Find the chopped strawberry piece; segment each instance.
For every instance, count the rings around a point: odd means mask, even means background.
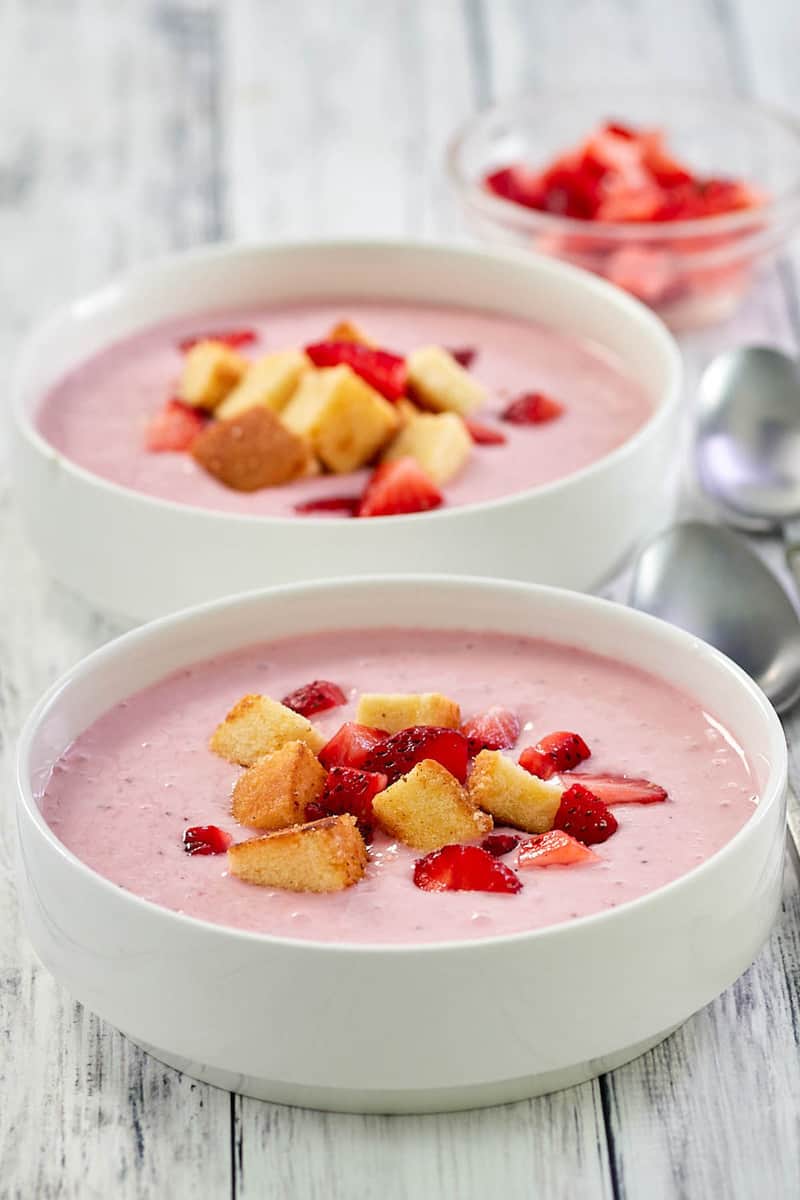
[[[590,791],[607,805],[626,803],[634,803],[645,804],[663,802],[668,798],[668,793],[664,788],[645,779],[622,776],[581,774],[574,776],[575,780]]]
[[[145,432],[145,443],[147,450],[154,452],[179,452],[188,451],[197,436],[205,426],[207,421],[206,415],[176,399],[171,399],[165,405],[151,420]]]
[[[550,779],[554,774],[572,770],[591,755],[591,751],[584,740],[577,734],[565,731],[560,731],[548,735],[537,742],[536,746],[525,749],[520,756],[519,763],[532,774],[544,779]]]
[[[339,686],[327,680],[317,680],[296,689],[283,698],[282,705],[306,717],[346,703],[346,697]]]
[[[571,835],[561,830],[555,829],[540,835],[536,835],[522,843],[519,850],[517,866],[521,868],[533,867],[566,866],[593,861],[600,861],[599,856]]]
[[[481,844],[481,848],[485,850],[494,857],[499,857],[511,852],[519,843],[521,839],[518,835],[494,833],[486,837]]]
[[[334,766],[329,772],[325,782],[324,792],[318,804],[329,814],[352,813],[357,819],[358,824],[365,828],[371,828],[373,821],[372,801],[375,795],[386,788],[389,780],[385,774],[368,772],[341,766]],[[308,808],[305,813],[308,819]]]
[[[476,846],[447,845],[417,861],[414,868],[414,884],[425,891],[477,891],[512,894],[521,891],[522,884],[515,872],[500,862],[484,849]]]
[[[231,348],[237,349],[255,343],[258,339],[257,331],[250,329],[232,329],[234,330],[210,332],[186,338],[179,343],[180,350],[185,353],[192,349],[197,344],[204,341],[213,341],[221,343]]]
[[[461,348],[450,348],[449,353],[459,365],[466,369],[472,365],[476,358],[478,353],[476,349],[472,347],[465,347]]]
[[[326,818],[331,815],[327,808],[319,802],[314,801],[307,804],[305,811],[305,818],[306,822],[312,822]]]
[[[365,488],[357,515],[361,517],[374,517],[407,514],[427,511],[439,507],[443,502],[443,495],[413,457],[405,457],[395,461],[382,464],[375,469]]]
[[[541,208],[544,197],[539,175],[534,171],[519,164],[515,164],[488,174],[484,179],[484,184],[488,190],[501,198],[527,207]]]
[[[507,440],[506,435],[500,430],[494,427],[470,418],[463,418],[467,430],[474,443],[480,445],[494,445],[505,444]]]
[[[304,501],[294,505],[294,511],[300,514],[326,513],[340,512],[347,516],[355,516],[361,503],[361,496],[334,496]]]
[[[509,404],[501,414],[501,419],[510,423],[522,425],[546,423],[561,416],[564,411],[564,405],[541,392],[530,392],[523,394]]]
[[[585,844],[594,844],[606,841],[618,828],[617,820],[604,803],[590,791],[579,783],[575,783],[562,795],[560,805],[555,817],[554,827],[570,834]]]
[[[443,727],[422,725],[407,728],[385,738],[370,751],[362,765],[365,770],[385,773],[392,782],[413,769],[416,764],[428,758],[438,762],[463,783],[466,778],[468,759],[468,741],[458,730]]]
[[[327,341],[310,345],[305,348],[305,353],[317,367],[331,367],[343,364],[348,366],[366,382],[388,400],[396,401],[405,393],[407,381],[407,370],[404,358],[387,351],[354,341]]]
[[[323,747],[318,756],[322,765],[328,769],[338,766],[344,766],[360,769],[364,768],[366,760],[372,750],[388,736],[385,731],[352,722],[348,722],[343,725]]]
[[[232,837],[215,825],[202,825],[198,826],[187,827],[183,836],[183,848],[189,855],[215,855],[225,853],[233,841]]]
[[[461,726],[461,732],[468,740],[469,754],[472,758],[482,750],[501,750],[513,747],[519,737],[520,725],[518,717],[511,710],[498,706],[492,706],[486,711],[471,718]]]

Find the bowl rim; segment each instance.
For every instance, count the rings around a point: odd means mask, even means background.
[[[222,241],[157,257],[118,276],[109,283],[59,307],[29,333],[16,357],[11,390],[11,417],[18,432],[35,452],[83,485],[148,507],[204,519],[281,528],[337,529],[362,524],[346,516],[280,515],[230,512],[158,497],[105,478],[78,464],[55,448],[35,425],[36,405],[25,401],[27,366],[57,329],[113,304],[125,305],[126,293],[159,276],[211,261],[285,252],[300,255],[334,250],[342,253],[411,251],[455,256],[474,261],[506,262],[538,273],[549,283],[551,278],[565,277],[600,303],[611,304],[633,325],[645,326],[652,344],[658,344],[666,356],[669,379],[646,419],[625,441],[600,458],[559,479],[504,496],[424,512],[380,518],[395,528],[422,521],[448,521],[458,516],[502,509],[541,495],[555,495],[637,453],[640,446],[674,417],[679,408],[683,379],[683,362],[678,344],[666,326],[647,305],[589,271],[562,260],[512,247],[489,247],[444,241],[381,237],[367,238],[294,239],[285,241]]]
[[[658,618],[604,598],[550,586],[461,575],[443,577],[429,574],[401,576],[377,574],[271,586],[239,593],[175,612],[147,623],[111,640],[77,662],[49,687],[30,712],[18,737],[15,769],[16,803],[41,839],[87,884],[134,906],[139,911],[182,927],[187,924],[197,932],[265,946],[281,946],[302,953],[410,955],[416,953],[466,953],[483,947],[532,945],[624,919],[626,915],[660,903],[728,858],[787,794],[788,750],[780,720],[764,693],[737,664],[713,647],[689,633]],[[168,634],[176,626],[190,624],[240,606],[270,602],[271,597],[298,594],[329,596],[332,591],[347,593],[397,585],[412,590],[440,586],[487,593],[499,591],[531,598],[557,599],[584,612],[594,610],[632,626],[632,644],[649,637],[667,639],[680,654],[690,650],[727,675],[733,687],[743,689],[762,714],[768,734],[770,760],[768,777],[751,814],[730,840],[703,862],[658,888],[614,907],[532,930],[467,939],[453,939],[419,943],[332,942],[279,935],[211,922],[152,902],[105,877],[67,848],[48,824],[34,797],[29,757],[42,720],[56,707],[63,693],[110,662]]]
[[[800,222],[800,118],[777,105],[747,100],[733,93],[713,93],[703,89],[664,85],[657,88],[613,86],[609,87],[592,86],[552,89],[539,92],[524,89],[483,107],[458,126],[447,142],[444,155],[444,169],[451,186],[463,201],[495,222],[540,233],[544,230],[602,238],[623,243],[691,239],[744,231],[763,233],[764,222],[786,223],[787,227]],[[512,116],[520,105],[532,103],[549,104],[559,99],[563,105],[579,97],[597,96],[601,109],[617,95],[651,96],[657,91],[710,106],[734,106],[769,119],[794,136],[798,144],[796,180],[779,194],[767,196],[763,204],[744,211],[679,221],[650,221],[634,222],[583,220],[528,208],[488,192],[478,180],[467,175],[461,164],[461,153],[467,141],[484,125],[505,114]],[[698,257],[708,249],[688,252]],[[677,252],[688,253],[679,246]]]

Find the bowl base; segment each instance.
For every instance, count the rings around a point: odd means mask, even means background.
[[[602,1057],[561,1069],[493,1083],[421,1090],[347,1089],[302,1085],[280,1082],[228,1071],[188,1060],[132,1038],[133,1042],[165,1064],[200,1081],[226,1090],[273,1103],[334,1112],[389,1115],[452,1112],[521,1101],[575,1086],[620,1067],[652,1049],[677,1029],[677,1024],[643,1041]]]

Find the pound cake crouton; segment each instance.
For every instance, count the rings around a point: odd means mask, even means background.
[[[367,384],[347,364],[310,371],[303,376],[296,391],[282,415],[285,425],[295,434],[308,439],[315,453],[328,469],[336,473],[346,473],[357,469],[371,460],[383,447],[399,428],[400,420],[393,405]]]
[[[325,786],[326,772],[314,754],[304,742],[293,741],[287,743],[280,749],[259,759],[240,776],[235,785],[232,798],[232,814],[239,823],[255,828],[274,831],[305,822],[306,805],[319,800]]]
[[[349,342],[374,347],[376,343],[364,333],[357,324],[348,320],[341,320],[331,328],[326,336],[326,340],[332,342]]]
[[[462,723],[459,704],[439,693],[405,694],[390,694],[364,693],[360,698],[355,719],[357,723],[393,733],[415,726],[424,725],[458,729]]]
[[[373,798],[373,813],[380,826],[392,836],[416,849],[427,851],[435,850],[446,844],[468,842],[484,836],[493,828],[492,817],[478,809],[466,790],[445,767],[433,760],[426,759],[416,765],[411,772]]]
[[[215,415],[221,419],[237,416],[253,407],[261,407],[279,413],[283,410],[297,386],[302,375],[311,365],[303,351],[290,349],[267,354],[251,364],[242,379],[219,406]]]
[[[480,808],[490,813],[500,825],[508,825],[532,833],[544,833],[552,829],[564,789],[562,783],[556,778],[546,781],[537,778],[498,751],[483,750],[476,756],[468,783],[470,797]]]
[[[421,413],[411,416],[383,454],[382,461],[387,462],[406,457],[413,457],[436,484],[443,485],[460,472],[472,454],[473,442],[461,417],[451,412],[437,414]]]
[[[245,882],[297,892],[314,892],[319,893],[340,891],[358,882],[363,876],[368,858],[366,846],[352,814],[343,814],[296,826],[230,846],[228,860],[231,873]]]
[[[318,753],[325,743],[325,737],[304,717],[267,696],[250,693],[237,702],[214,732],[209,743],[210,749],[228,761],[250,767],[260,758],[280,749],[289,742],[299,741],[305,743],[314,754]]]
[[[226,486],[236,491],[249,492],[286,483],[306,473],[311,456],[307,443],[284,427],[279,418],[274,413],[263,407],[252,407],[238,416],[212,422],[196,437],[191,447],[191,454],[200,466]]]
[[[409,387],[413,398],[423,406],[436,412],[451,411],[463,416],[485,403],[487,395],[485,390],[468,371],[464,369],[448,351],[438,346],[428,346],[413,351],[407,358]]]
[[[185,355],[182,374],[179,386],[179,396],[186,404],[213,411],[241,380],[248,366],[247,360],[223,343],[211,340],[202,340],[190,348]]]

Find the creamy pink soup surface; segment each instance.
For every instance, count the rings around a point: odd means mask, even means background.
[[[143,438],[148,421],[175,391],[183,360],[177,344],[185,337],[242,326],[259,332],[259,342],[244,352],[251,356],[321,340],[334,323],[345,317],[358,323],[379,343],[402,354],[426,344],[474,348],[478,353],[471,372],[488,388],[489,400],[474,416],[493,421],[509,401],[525,391],[544,391],[564,404],[565,414],[550,423],[524,427],[502,424],[509,441],[503,446],[477,446],[462,474],[444,486],[446,505],[453,506],[498,498],[564,477],[600,459],[630,438],[652,414],[652,403],[646,392],[606,350],[531,322],[459,308],[349,301],[299,304],[272,309],[210,315],[163,324],[113,345],[70,372],[44,396],[36,418],[39,431],[65,457],[103,478],[154,497],[204,508],[250,515],[294,516],[297,502],[360,491],[369,472],[312,478],[250,494],[231,491],[203,471],[188,454],[147,452]]]
[[[119,886],[162,906],[211,922],[283,936],[327,942],[412,943],[472,939],[536,929],[616,907],[676,879],[716,853],[746,822],[756,803],[755,785],[744,755],[729,733],[691,697],[639,670],[566,645],[499,634],[389,629],[309,635],[251,647],[181,670],[114,707],[77,738],[54,767],[40,797],[44,816],[61,841],[90,867]],[[217,824],[239,841],[254,834],[236,824],[230,814],[230,793],[240,770],[207,749],[209,735],[235,701],[250,691],[278,697],[316,677],[339,682],[349,703],[313,718],[326,735],[353,717],[357,695],[364,691],[441,691],[459,701],[465,717],[498,703],[516,710],[524,728],[513,754],[555,729],[581,732],[593,751],[584,769],[644,776],[668,789],[670,800],[661,804],[616,806],[619,831],[596,849],[601,862],[581,866],[519,869],[523,890],[511,896],[469,892],[431,893],[416,889],[411,878],[417,852],[376,833],[365,879],[343,892],[323,895],[295,894],[245,884],[228,874],[226,856],[189,856],[181,846],[186,825]],[[515,868],[516,850],[502,860]]]

